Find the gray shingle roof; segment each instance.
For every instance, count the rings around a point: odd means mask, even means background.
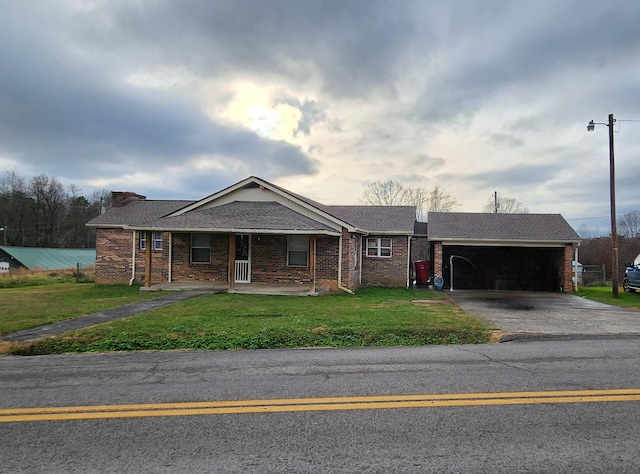
[[[314,220],[275,202],[251,202],[235,201],[228,204],[206,209],[192,211],[176,216],[163,218],[147,222],[144,226],[163,228],[194,229],[208,229],[282,230],[318,232],[323,231],[335,233],[335,229]]]
[[[360,229],[371,232],[390,232],[406,234],[413,234],[416,217],[416,208],[413,206],[323,206],[322,210]]]
[[[143,225],[147,222],[160,218],[186,206],[193,203],[195,201],[175,200],[133,200],[120,207],[113,207],[106,212],[88,222],[88,226],[104,227],[128,225]]]
[[[124,226],[141,228],[188,229],[247,229],[317,231],[336,231],[332,228],[274,202],[238,202],[207,209],[194,209],[175,217],[166,217],[174,212],[190,205],[208,201],[220,192],[198,201],[168,201],[136,199],[129,200],[121,207],[116,207],[90,221],[87,225],[95,227],[119,227]],[[366,232],[377,232],[411,234],[415,223],[415,206],[327,206],[294,193],[257,178],[248,178],[257,180],[275,188],[291,198],[302,202],[341,221],[348,227],[355,227]]]
[[[527,214],[483,213],[451,213],[429,212],[428,217],[428,235],[430,240],[478,240],[509,241],[518,240],[544,242],[574,242],[582,240],[575,231],[560,214]]]

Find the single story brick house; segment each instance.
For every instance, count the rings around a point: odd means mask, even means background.
[[[257,283],[308,286],[310,294],[319,289],[354,291],[361,286],[382,286],[405,287],[410,284],[410,246],[414,230],[416,209],[412,206],[326,206],[291,192],[257,177],[249,178],[198,201],[149,200],[135,193],[112,193],[112,208],[86,225],[96,228],[96,283],[142,283],[146,285],[177,281],[196,281],[227,282],[230,290],[245,283]]]
[[[96,283],[134,283],[148,285],[168,282],[203,281],[223,283],[232,291],[247,283],[306,287],[311,295],[320,289],[354,291],[363,286],[409,287],[413,283],[414,261],[430,259],[431,277],[442,276],[445,288],[504,289],[551,291],[569,291],[573,289],[571,270],[581,240],[560,214],[428,213],[428,223],[416,222],[415,206],[327,206],[291,192],[257,177],[250,177],[198,201],[148,200],[143,196],[128,192],[113,192],[111,209],[86,224],[96,229]]]

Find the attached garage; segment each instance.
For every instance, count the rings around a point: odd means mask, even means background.
[[[499,214],[477,213],[429,213],[427,231],[433,265],[433,277],[443,277],[445,288],[465,289],[541,291],[573,291],[571,262],[577,259],[576,251],[581,239],[560,214]]]

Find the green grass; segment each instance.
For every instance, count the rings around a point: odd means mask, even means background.
[[[622,288],[619,288],[619,294],[618,298],[613,298],[612,293],[612,288],[610,287],[580,287],[576,294],[580,296],[600,302],[621,307],[636,309],[640,310],[640,293],[625,293]]]
[[[396,289],[362,289],[354,295],[336,294],[314,297],[301,297],[225,294],[209,295],[184,301],[128,318],[70,333],[62,337],[50,338],[31,344],[14,347],[10,351],[15,354],[37,354],[96,351],[197,349],[207,350],[315,347],[404,346],[437,344],[484,343],[489,339],[488,329],[482,322],[453,305],[444,293]],[[436,303],[414,302],[414,299],[427,300],[442,300]],[[105,291],[101,286],[96,291]]]
[[[54,284],[48,281],[41,286],[28,286],[17,288],[0,288],[0,299],[2,306],[2,311],[0,317],[0,336],[10,333],[80,316],[131,303],[158,297],[167,292],[140,292],[138,287],[119,285],[100,286],[90,283],[62,283]]]

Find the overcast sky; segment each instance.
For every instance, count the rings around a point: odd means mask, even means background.
[[[587,134],[588,121],[606,122],[611,112],[616,117],[615,134],[618,216],[640,207],[640,2],[633,0],[452,0],[448,1],[300,0],[174,0],[0,0],[0,171],[16,169],[28,178],[42,173],[54,177],[66,185],[75,184],[87,194],[99,189],[140,192],[150,199],[200,199],[253,174],[325,204],[358,204],[368,183],[389,178],[408,186],[441,187],[459,201],[458,211],[479,212],[494,193],[521,201],[532,213],[561,213],[577,229],[607,229],[609,214],[609,130],[604,124]]]

